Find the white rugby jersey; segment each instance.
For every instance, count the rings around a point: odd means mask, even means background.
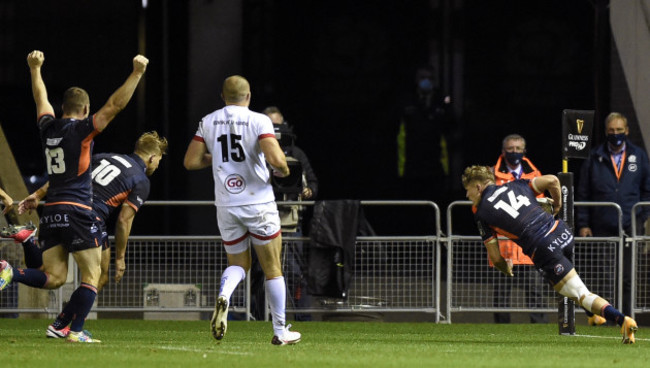
[[[208,151],[212,154],[212,165],[215,184],[215,205],[220,206],[235,206],[270,202],[275,199],[270,181],[270,173],[266,166],[265,158],[258,141],[263,138],[271,137],[275,138],[272,122],[266,115],[250,111],[248,107],[233,105],[229,105],[202,118],[194,138],[205,143]]]

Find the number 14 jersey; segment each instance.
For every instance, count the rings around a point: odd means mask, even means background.
[[[482,193],[478,207],[473,207],[476,222],[483,241],[487,242],[499,234],[505,236],[519,244],[526,255],[531,256],[537,246],[546,246],[545,238],[555,227],[557,222],[552,215],[544,211],[538,203],[530,180],[514,180],[501,186],[491,185],[486,187]]]

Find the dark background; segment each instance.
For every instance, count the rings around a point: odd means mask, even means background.
[[[320,181],[319,199],[393,199],[416,198],[436,201],[443,212],[450,201],[465,199],[459,176],[466,164],[495,164],[505,135],[517,132],[528,139],[528,155],[544,174],[561,171],[561,118],[563,108],[596,109],[596,143],[602,138],[602,121],[610,107],[609,85],[612,54],[605,0],[473,1],[328,1],[298,2],[263,0],[243,0],[241,65],[227,74],[244,74],[252,84],[252,110],[260,111],[268,105],[278,105],[298,135],[297,144],[307,153]],[[170,149],[153,178],[150,200],[213,199],[213,191],[193,191],[188,180],[211,180],[211,173],[188,174],[182,166],[183,155],[198,121],[188,109],[193,93],[186,82],[193,65],[187,56],[189,35],[202,29],[192,22],[187,1],[151,1],[144,11],[140,1],[11,0],[0,3],[0,120],[24,177],[44,174],[26,55],[35,48],[46,52],[43,74],[52,104],[58,109],[63,91],[74,84],[89,91],[92,111],[96,111],[131,72],[131,58],[141,51],[151,60],[143,85],[125,111],[95,141],[95,152],[131,152],[136,138],[143,132],[154,129],[169,138]],[[449,144],[451,159],[450,188],[431,199],[406,190],[396,177],[396,136],[399,123],[399,100],[413,89],[415,67],[426,62],[436,65],[439,91],[452,97]],[[135,221],[134,233],[171,233],[185,225],[183,212],[149,209],[150,216]],[[214,234],[214,210],[206,210],[206,222]],[[570,162],[571,171],[578,172],[579,161]],[[377,227],[391,223],[391,218],[380,220]],[[212,110],[224,106],[216,100]],[[217,97],[220,85],[213,90]]]

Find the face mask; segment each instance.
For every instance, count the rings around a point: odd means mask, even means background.
[[[423,78],[425,79],[421,79],[418,84],[418,88],[423,92],[431,92],[433,89],[433,85],[431,80],[427,78]]]
[[[512,152],[506,152],[505,154],[505,158],[508,163],[512,166],[518,166],[521,162],[522,158],[524,157],[524,153]]]
[[[624,134],[626,133],[620,133],[618,134],[607,134],[606,138],[609,143],[614,146],[618,147],[622,145],[625,140],[626,135]]]

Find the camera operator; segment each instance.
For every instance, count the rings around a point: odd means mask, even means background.
[[[302,170],[302,179],[300,184],[301,190],[297,193],[281,193],[276,193],[276,200],[293,200],[312,199],[316,197],[318,189],[318,180],[312,168],[308,158],[304,151],[295,145],[295,136],[292,129],[284,119],[283,115],[277,107],[273,106],[269,106],[262,111],[273,121],[276,134],[281,147],[288,158],[293,158],[299,162]],[[283,194],[278,198],[277,194]]]
[[[262,111],[273,121],[276,137],[285,155],[291,174],[284,178],[271,177],[276,201],[291,201],[312,200],[316,197],[318,190],[318,180],[304,151],[295,145],[295,135],[278,108],[272,105]],[[307,293],[307,284],[306,267],[306,255],[303,251],[303,245],[301,241],[286,243],[286,267],[284,271],[290,298],[289,307],[307,308],[311,307],[311,299]],[[282,232],[297,237],[302,236],[302,205],[284,205],[278,204]],[[258,262],[253,258],[253,265],[251,269],[252,291],[252,302],[251,308],[253,317],[258,320],[264,319],[264,305],[263,274]],[[311,321],[311,315],[296,312],[295,321]]]

